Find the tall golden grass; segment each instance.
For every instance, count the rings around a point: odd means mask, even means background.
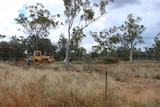
[[[70,65],[68,68],[64,68],[63,64],[57,64],[32,66],[26,66],[22,67],[16,66],[6,63],[0,63],[0,107],[143,107],[158,107],[160,104],[160,89],[160,80],[155,78],[160,72],[160,67],[159,63],[141,63],[137,62],[131,64],[121,63],[114,65],[75,64]],[[108,81],[107,102],[105,99],[105,74],[106,70],[108,73]]]

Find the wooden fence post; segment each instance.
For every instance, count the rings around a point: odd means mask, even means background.
[[[108,76],[108,72],[106,70],[105,77],[105,101],[109,100],[106,98],[108,98],[108,94],[107,96],[108,92],[107,94],[108,88],[108,79],[107,81]]]

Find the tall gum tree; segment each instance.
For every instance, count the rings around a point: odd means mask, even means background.
[[[73,28],[76,28],[77,32],[80,30],[82,31],[92,23],[96,21],[102,17],[106,14],[106,6],[109,2],[113,2],[113,0],[102,0],[98,3],[92,3],[88,0],[63,0],[65,8],[65,9],[64,13],[67,18],[66,23],[67,21],[68,30],[67,28],[68,32],[68,38],[66,46],[66,47],[65,64],[68,65],[69,63],[70,44],[70,41],[72,33]],[[75,34],[75,31],[74,32]]]
[[[125,21],[125,23],[120,26],[120,30],[122,31],[122,38],[121,36],[122,41],[122,45],[129,47],[130,51],[130,62],[132,62],[132,55],[133,49],[134,49],[136,45],[143,43],[144,43],[143,38],[141,35],[145,30],[147,28],[143,25],[141,25],[139,24],[142,19],[143,18],[139,17],[134,18],[132,14],[129,14],[127,17],[127,21]]]
[[[32,40],[34,44],[30,44],[30,45],[34,45],[35,48],[31,50],[36,50],[39,48],[37,46],[38,42],[38,38],[43,38],[48,36],[50,32],[49,33],[50,29],[56,28],[60,23],[60,22],[56,20],[61,16],[59,14],[53,15],[51,15],[49,10],[45,8],[43,4],[39,3],[35,4],[37,5],[30,5],[25,7],[27,8],[25,8],[28,13],[26,14],[20,13],[18,17],[16,18],[15,19],[16,23],[21,25],[23,29],[20,29],[20,31],[23,31],[28,36],[32,38],[34,38],[34,40]]]
[[[96,43],[97,42],[98,44],[92,47],[92,48],[98,52],[100,53],[98,54],[104,53],[102,52],[107,52],[107,56],[109,56],[109,53],[115,48],[117,47],[115,46],[118,42],[119,44],[120,38],[120,34],[116,31],[118,30],[117,27],[113,26],[113,27],[108,28],[110,29],[103,29],[105,30],[98,32],[100,33],[90,31],[90,36],[91,34],[94,39]]]

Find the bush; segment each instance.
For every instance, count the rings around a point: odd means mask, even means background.
[[[119,61],[119,59],[118,58],[106,57],[103,59],[104,64],[109,64],[118,63]]]
[[[156,79],[160,79],[160,75],[158,74],[156,77]]]
[[[116,63],[120,62],[119,61],[119,59],[117,58],[113,58],[113,62]]]
[[[160,79],[160,75],[158,74],[155,76],[153,76],[153,79]]]

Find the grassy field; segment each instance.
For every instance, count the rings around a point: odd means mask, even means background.
[[[12,63],[0,63],[0,107],[160,107],[160,62],[152,62],[148,61],[138,62],[139,61],[131,63],[127,62],[121,62],[117,64],[104,65],[102,64],[71,64],[66,68],[64,68],[64,65],[59,63],[49,64],[51,65],[23,66],[24,67],[17,66],[13,66]],[[106,87],[106,71],[108,75],[107,78],[107,90]]]

